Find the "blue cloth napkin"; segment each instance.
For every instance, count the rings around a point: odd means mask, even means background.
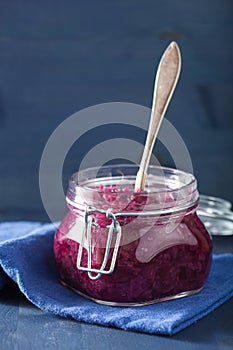
[[[100,325],[117,327],[122,329],[155,334],[174,334],[195,322],[222,304],[233,295],[233,254],[223,254],[214,256],[210,274],[206,284],[201,292],[193,296],[142,307],[132,308],[114,307],[99,305],[76,294],[59,283],[53,257],[53,238],[55,230],[53,224],[46,224],[27,222],[16,222],[12,223],[0,223],[0,288],[7,280],[7,276],[13,279],[18,285],[20,289],[30,301],[42,310],[65,317]]]

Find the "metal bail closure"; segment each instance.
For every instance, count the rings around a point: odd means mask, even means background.
[[[102,274],[111,274],[114,270],[121,237],[121,227],[114,214],[113,214],[111,209],[106,210],[108,211],[99,210],[93,207],[88,206],[90,207],[86,207],[85,216],[85,224],[84,229],[82,235],[81,242],[79,246],[76,266],[80,270],[88,272],[89,279],[95,280],[99,279]],[[91,214],[96,212],[101,213],[105,213],[106,217],[107,218],[112,220],[111,224],[109,228],[108,236],[106,245],[104,258],[100,269],[94,269],[91,265],[92,261],[91,232],[92,226],[96,226],[93,216]],[[109,270],[105,270],[108,261],[113,235],[113,233],[117,235],[112,257],[112,259]],[[81,266],[81,262],[82,254],[84,246],[85,236],[87,241],[87,267]]]

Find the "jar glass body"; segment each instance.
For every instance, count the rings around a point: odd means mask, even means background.
[[[70,211],[62,222],[55,235],[54,244],[54,254],[61,282],[78,293],[97,302],[112,305],[142,305],[190,295],[199,291],[203,286],[208,276],[211,263],[212,243],[210,235],[196,213],[198,198],[195,179],[192,175],[173,169],[150,166],[145,193],[134,193],[133,187],[138,167],[130,165],[103,166],[99,172],[97,168],[88,169],[75,174],[70,179],[67,201]]]

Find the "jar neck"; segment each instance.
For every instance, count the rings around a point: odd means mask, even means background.
[[[149,168],[146,187],[144,192],[134,193],[134,185],[138,167],[127,165],[118,165],[116,166],[110,166],[102,167],[100,172],[95,176],[92,175],[97,171],[97,168],[86,169],[73,175],[70,180],[66,199],[69,208],[78,212],[83,213],[86,207],[90,207],[105,212],[111,208],[112,212],[120,216],[127,216],[138,215],[139,210],[144,216],[165,215],[194,210],[197,204],[199,195],[198,194],[196,180],[193,175],[175,169],[150,166]]]

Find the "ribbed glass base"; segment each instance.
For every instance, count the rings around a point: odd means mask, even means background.
[[[186,291],[179,293],[175,295],[168,296],[148,301],[138,302],[115,302],[102,300],[93,298],[83,293],[72,287],[62,280],[60,280],[61,284],[66,287],[67,287],[83,297],[84,297],[99,304],[110,306],[127,307],[132,307],[143,306],[166,301],[185,297],[198,293],[202,288],[196,289],[197,290]]]

